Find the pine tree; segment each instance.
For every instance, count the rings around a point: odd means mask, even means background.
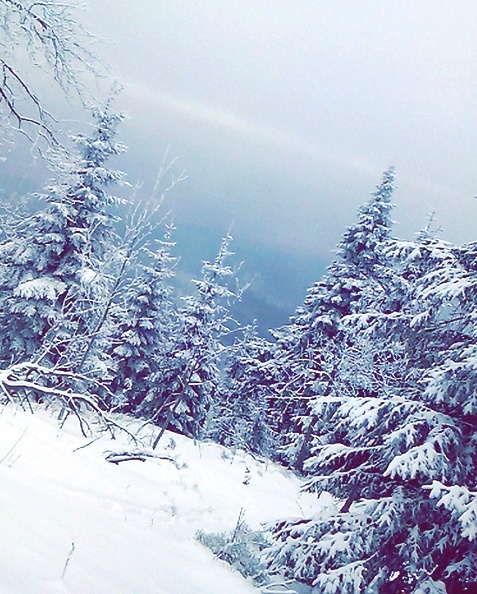
[[[170,281],[174,274],[175,257],[170,256],[172,227],[167,227],[164,240],[155,241],[155,248],[145,247],[142,251],[138,274],[127,283],[121,303],[116,309],[113,319],[113,333],[110,337],[111,353],[115,367],[114,379],[111,387],[121,405],[123,410],[151,418],[158,407],[164,387],[162,383],[163,368],[168,364],[167,359],[174,354],[171,351],[177,324],[177,316],[171,299],[173,290]]]
[[[286,567],[285,573],[328,593],[359,592],[455,593],[472,591],[477,578],[477,561],[475,553],[475,437],[476,433],[475,412],[475,244],[461,249],[423,233],[416,242],[384,241],[378,252],[388,258],[388,265],[367,271],[375,286],[384,285],[390,293],[375,291],[373,300],[367,292],[357,309],[341,319],[346,345],[338,370],[338,379],[328,394],[318,395],[313,402],[318,436],[304,465],[309,475],[308,490],[328,490],[343,502],[323,518],[279,523],[272,528],[274,543],[267,555],[271,570]],[[349,346],[359,355],[350,357]]]
[[[225,263],[231,254],[228,247],[232,237],[228,235],[223,241],[215,260],[211,263],[205,262],[202,269],[202,277],[193,281],[196,288],[195,294],[182,297],[182,306],[178,308],[179,324],[171,346],[170,355],[162,373],[162,402],[154,417],[163,428],[168,427],[195,438],[201,437],[207,432],[206,425],[213,414],[219,392],[220,378],[219,362],[224,353],[225,347],[222,341],[225,335],[230,332],[233,321],[229,313],[229,302],[239,296],[237,289],[229,286],[230,281],[235,278],[235,270]],[[161,430],[156,440],[156,445],[163,433]]]
[[[244,328],[243,337],[230,347],[224,362],[223,377],[220,388],[220,398],[216,408],[216,414],[210,436],[216,441],[230,447],[244,449],[268,457],[275,455],[275,436],[271,427],[272,421],[269,415],[269,402],[271,398],[273,381],[272,370],[273,345],[258,336],[256,325]]]
[[[394,171],[391,167],[383,175],[383,180],[367,203],[358,210],[358,223],[347,230],[338,248],[337,259],[328,267],[327,274],[309,290],[303,305],[299,307],[290,325],[275,333],[279,346],[278,365],[281,371],[276,391],[280,398],[281,420],[277,430],[287,436],[288,441],[282,449],[282,459],[302,470],[304,461],[310,452],[311,443],[317,430],[317,416],[309,406],[319,394],[326,398],[345,377],[339,373],[344,355],[354,347],[349,326],[359,323],[353,316],[371,306],[377,311],[388,302],[387,280],[390,276],[388,259],[385,253],[385,247],[391,240],[390,234],[392,226],[390,215],[393,206],[391,200],[394,185]],[[344,320],[348,323],[345,329]]]
[[[36,356],[46,356],[56,363],[67,351],[66,345],[70,344],[69,355],[81,351],[76,340],[79,336],[83,342],[93,327],[108,285],[106,269],[115,240],[114,219],[109,208],[119,201],[115,196],[108,193],[107,188],[122,180],[122,173],[105,168],[106,160],[125,149],[115,141],[116,129],[122,117],[105,110],[94,110],[95,125],[91,136],[78,135],[74,139],[79,151],[77,158],[68,154],[57,168],[62,172],[57,182],[50,185],[40,197],[44,206],[5,234],[7,238],[0,244],[0,283],[1,321],[9,327],[9,332],[2,335],[0,355],[3,362],[24,360]]]

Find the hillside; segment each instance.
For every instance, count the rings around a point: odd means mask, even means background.
[[[196,444],[185,437],[167,433],[156,454],[165,458],[109,463],[104,459],[108,452],[135,448],[124,433],[114,439],[105,433],[92,442],[83,437],[73,418],[60,431],[55,414],[39,410],[33,415],[10,405],[2,409],[0,416],[0,494],[2,570],[0,574],[0,591],[4,594],[150,594],[243,594],[258,590],[194,539],[197,531],[233,531],[242,508],[245,521],[255,529],[263,522],[286,516],[305,517],[316,512],[320,505],[314,496],[300,493],[300,479],[276,465],[255,460],[244,453],[233,453],[225,448],[208,443]],[[133,430],[139,428],[139,423],[123,417],[121,421]],[[152,430],[144,427],[139,433],[146,443]]]

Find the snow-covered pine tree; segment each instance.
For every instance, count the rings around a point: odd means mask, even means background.
[[[271,420],[269,416],[269,402],[271,398],[274,379],[272,375],[273,365],[270,365],[273,355],[273,344],[258,336],[256,325],[245,327],[242,337],[229,348],[225,359],[219,399],[213,425],[209,435],[216,441],[230,447],[243,449],[268,457],[275,457],[275,436],[271,428]]]
[[[278,397],[276,409],[280,412],[276,431],[285,435],[287,440],[282,447],[282,459],[301,470],[317,431],[318,418],[310,405],[318,395],[326,396],[336,389],[337,384],[344,381],[344,375],[340,371],[343,359],[352,347],[356,350],[349,327],[351,317],[370,306],[376,309],[389,300],[386,282],[389,272],[388,258],[385,254],[385,247],[390,240],[392,203],[391,199],[394,186],[394,169],[390,168],[383,175],[382,181],[368,202],[358,210],[358,223],[348,228],[339,245],[336,259],[328,268],[323,278],[311,287],[302,306],[298,308],[289,325],[274,333],[278,343],[277,362],[279,380],[275,388]],[[347,372],[347,379],[356,382],[358,378]],[[348,328],[343,327],[343,319],[348,319]]]
[[[430,506],[434,516],[438,515],[439,545],[434,543],[430,553],[435,565],[433,576],[443,581],[449,593],[474,592],[477,581],[477,557],[476,548],[477,526],[477,282],[477,242],[459,248],[434,241],[431,258],[437,259],[437,264],[418,280],[416,295],[423,308],[423,313],[412,320],[420,332],[426,334],[426,351],[432,345],[432,357],[427,356],[420,368],[422,392],[420,398],[422,405],[420,424],[421,435],[393,465],[391,472],[407,478],[415,470],[419,459],[425,470],[416,469],[428,479],[425,486],[432,500],[423,502],[424,512]],[[422,328],[423,316],[427,321]]]
[[[171,363],[167,360],[173,356],[172,347],[177,328],[177,314],[172,302],[173,289],[170,281],[174,274],[176,259],[169,254],[173,244],[171,240],[172,227],[167,225],[164,239],[156,241],[153,246],[146,246],[141,250],[138,274],[128,282],[122,296],[120,306],[115,309],[113,320],[113,334],[109,337],[111,342],[111,353],[115,367],[114,377],[111,388],[123,410],[151,418],[160,406],[164,386],[162,382],[163,370]]]
[[[454,594],[474,591],[477,578],[475,514],[476,439],[475,406],[475,324],[476,294],[475,245],[460,249],[422,233],[418,241],[387,243],[386,256],[397,255],[392,268],[382,270],[393,281],[382,283],[391,288],[391,294],[377,305],[367,299],[360,310],[343,320],[343,327],[356,345],[356,329],[367,349],[368,361],[362,358],[345,374],[355,379],[360,374],[374,389],[353,391],[346,388],[353,382],[338,382],[328,395],[318,396],[314,404],[320,434],[304,467],[311,475],[307,489],[326,490],[345,501],[323,518],[278,523],[272,529],[274,544],[267,554],[271,570],[285,567],[285,573],[309,584],[317,591],[331,593],[353,592]],[[369,381],[377,371],[381,381]]]
[[[178,330],[174,338],[170,357],[162,373],[162,401],[154,417],[163,429],[169,427],[195,438],[201,437],[206,431],[206,425],[214,411],[219,392],[220,378],[219,360],[223,357],[225,347],[222,340],[232,329],[231,326],[234,322],[229,313],[229,307],[231,300],[238,298],[240,291],[230,285],[231,281],[236,278],[236,271],[225,262],[232,254],[229,250],[229,245],[232,238],[229,233],[224,239],[214,262],[204,262],[201,278],[193,280],[196,290],[195,294],[182,297],[182,306],[178,308],[179,322]],[[162,430],[156,440],[156,446],[162,435]]]
[[[49,329],[58,322],[61,313],[60,298],[67,292],[67,286],[61,278],[53,278],[48,272],[51,262],[57,260],[57,246],[61,241],[61,231],[68,213],[62,212],[54,203],[49,209],[34,215],[28,214],[21,220],[11,217],[5,218],[0,249],[0,319],[2,326],[10,328],[8,333],[2,333],[0,340],[0,356],[3,366],[28,358],[38,351]]]
[[[4,363],[23,360],[37,356],[65,363],[70,356],[77,362],[87,342],[108,288],[107,261],[113,253],[115,239],[114,220],[109,208],[119,200],[108,192],[108,187],[123,179],[120,172],[106,168],[106,160],[124,151],[124,147],[115,140],[117,126],[122,118],[106,109],[93,111],[95,122],[91,136],[78,135],[73,139],[78,148],[78,155],[67,154],[57,166],[57,178],[40,197],[44,207],[22,221],[17,221],[13,229],[6,230],[5,238],[0,245],[0,322],[10,329],[1,335],[0,358]]]

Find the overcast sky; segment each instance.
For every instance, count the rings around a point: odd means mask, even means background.
[[[304,297],[306,287],[318,280],[345,228],[356,220],[356,208],[366,201],[389,165],[396,165],[398,190],[395,195],[396,236],[410,238],[427,223],[427,217],[434,209],[444,237],[456,243],[477,240],[477,9],[475,0],[87,0],[86,28],[105,40],[97,49],[125,87],[114,106],[130,115],[119,131],[130,151],[119,163],[131,182],[144,181],[144,193],[152,186],[168,146],[170,158],[178,157],[173,169],[189,174],[165,206],[173,210],[184,264],[213,257],[221,239],[233,221],[234,247],[251,275],[259,275],[250,292],[268,327],[284,322]],[[19,159],[11,158],[1,166],[6,178],[22,170]],[[81,114],[71,107],[70,115],[81,120]],[[61,100],[56,88],[48,94]]]
[[[314,254],[326,260],[347,224],[354,222],[356,207],[365,201],[390,163],[397,168],[396,235],[409,237],[426,223],[427,214],[434,209],[448,239],[459,243],[476,239],[477,191],[477,11],[475,1],[317,0],[90,0],[89,27],[108,41],[101,49],[127,87],[117,103],[131,118],[123,130],[130,148],[125,169],[147,181],[152,179],[168,144],[172,155],[179,157],[176,169],[185,169],[189,177],[173,202],[178,220],[224,228],[234,219],[236,236],[296,253]]]

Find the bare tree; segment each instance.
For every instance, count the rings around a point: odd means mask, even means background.
[[[98,59],[90,49],[93,38],[79,23],[76,17],[80,5],[74,0],[44,0],[40,1],[26,0],[0,0],[0,122],[3,128],[15,128],[31,139],[39,136],[50,145],[57,143],[56,121],[54,115],[47,110],[45,100],[40,96],[37,72],[45,73],[66,93],[72,89],[83,99],[88,96],[83,75],[86,71],[98,75],[100,70]]]

